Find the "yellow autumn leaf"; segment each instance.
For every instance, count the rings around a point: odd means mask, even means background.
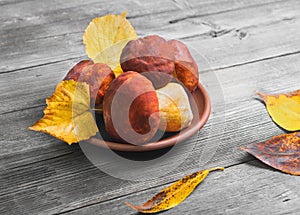
[[[268,112],[274,121],[275,122],[280,126],[286,130],[291,131],[295,131],[300,130],[300,90],[296,90],[296,91],[284,94],[279,94],[271,95],[259,93],[257,94],[265,101]]]
[[[170,209],[178,205],[183,201],[191,194],[198,184],[202,182],[211,171],[218,170],[225,170],[221,167],[217,167],[207,170],[203,170],[184,177],[174,183],[170,186],[162,190],[151,199],[142,205],[140,206],[136,206],[126,202],[127,205],[137,211],[144,213],[155,213],[166,210]]]
[[[98,132],[98,128],[96,124],[95,120],[90,110],[90,97],[89,88],[88,84],[81,82],[77,82],[73,80],[66,80],[58,84],[54,93],[51,97],[47,98],[46,101],[47,106],[44,110],[44,117],[38,121],[32,126],[28,129],[47,133],[70,144],[78,142],[82,140],[88,139],[93,136]]]
[[[85,45],[86,53],[95,63],[99,62],[108,64],[117,75],[122,71],[120,66],[120,57],[122,50],[127,43],[129,41],[137,38],[137,35],[134,29],[130,23],[126,18],[126,12],[122,13],[124,14],[118,15],[110,14],[102,17],[98,17],[93,19],[89,24],[84,33],[83,38],[83,42]]]
[[[124,47],[130,40],[122,40],[111,46],[107,48],[101,52],[93,59],[94,63],[104,63],[108,65],[113,71],[116,77],[117,77],[124,72],[123,71],[120,64],[120,56]]]

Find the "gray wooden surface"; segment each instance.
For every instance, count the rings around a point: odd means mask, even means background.
[[[300,214],[300,183],[299,178],[273,170],[240,150],[240,146],[264,140],[284,132],[273,123],[261,102],[257,100],[256,91],[276,93],[299,89],[300,71],[300,0],[267,0],[263,1],[233,0],[162,0],[147,1],[141,0],[116,1],[82,0],[71,1],[21,0],[0,0],[0,102],[0,161],[1,165],[0,184],[0,214],[137,214],[123,203],[127,201],[136,204],[141,204],[161,189],[182,176],[203,168],[218,166],[226,167],[225,172],[214,172],[200,185],[190,197],[175,209],[169,210],[164,214]],[[194,48],[198,54],[196,58],[200,68],[200,80],[210,93],[213,106],[211,118],[205,127],[194,137],[188,141],[195,146],[190,154],[184,150],[174,158],[185,161],[178,167],[162,177],[139,181],[122,180],[111,176],[99,170],[87,159],[78,145],[69,146],[58,140],[45,134],[28,131],[28,127],[41,117],[46,98],[50,95],[72,65],[85,57],[82,35],[85,28],[92,18],[110,13],[120,13],[128,9],[128,17],[140,36],[151,34],[159,34],[166,37],[179,39]],[[203,158],[204,152],[208,152],[212,155]]]

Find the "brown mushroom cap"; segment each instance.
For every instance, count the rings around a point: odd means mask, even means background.
[[[171,79],[175,68],[173,60],[173,55],[172,50],[170,50],[168,42],[163,38],[156,35],[146,36],[146,37],[135,40],[130,41],[124,48],[122,52],[120,60],[123,71],[136,71],[140,73],[144,73],[147,72],[147,78],[152,81],[152,82],[156,89],[162,87],[168,83]]]
[[[91,105],[95,103],[95,108],[102,108],[103,101],[104,95],[109,85],[115,77],[114,73],[112,71],[108,65],[100,63],[95,63],[95,65],[92,61],[88,60],[83,60],[75,65],[68,73],[64,79],[65,80],[69,80],[71,79],[80,82],[85,82],[89,84],[90,88]]]
[[[177,79],[184,84],[184,85],[189,91],[193,91],[196,89],[198,82],[199,75],[198,74],[198,67],[185,44],[177,40],[172,40],[168,41],[168,42],[171,47],[172,47],[174,56],[175,70],[174,74]]]
[[[129,42],[124,48],[121,55],[121,66],[124,72],[129,71],[136,71],[145,74],[149,80],[151,80],[156,89],[161,88],[171,81],[173,75],[186,86],[188,90],[193,91],[197,87],[198,81],[198,68],[187,47],[181,42],[177,40],[173,40],[167,41],[161,37],[156,35],[152,35],[144,38],[140,38]]]
[[[136,72],[130,71],[122,74],[115,79],[110,85],[104,97],[103,108],[104,121],[106,130],[111,137],[120,142],[126,142],[138,145],[146,142],[153,138],[158,129],[160,121],[159,114],[159,108],[158,99],[154,88],[151,82],[144,76]]]

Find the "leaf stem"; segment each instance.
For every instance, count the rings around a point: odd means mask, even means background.
[[[103,112],[103,109],[97,108],[92,108],[89,110],[99,112]]]
[[[216,167],[212,168],[208,170],[209,172],[219,170],[224,171],[225,168],[223,167]]]
[[[258,96],[259,96],[264,100],[266,100],[266,95],[260,92],[256,92]]]

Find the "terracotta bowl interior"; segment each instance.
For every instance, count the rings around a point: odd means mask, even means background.
[[[190,102],[191,106],[194,116],[192,123],[189,127],[179,132],[175,133],[165,133],[161,140],[154,142],[147,143],[141,146],[138,146],[130,144],[114,142],[109,136],[103,128],[103,119],[101,115],[97,115],[96,118],[100,129],[100,133],[94,137],[91,138],[85,142],[101,147],[119,151],[136,152],[157,150],[169,147],[181,142],[194,135],[204,126],[208,119],[210,114],[211,108],[209,96],[203,86],[199,83],[197,88],[191,95]]]

